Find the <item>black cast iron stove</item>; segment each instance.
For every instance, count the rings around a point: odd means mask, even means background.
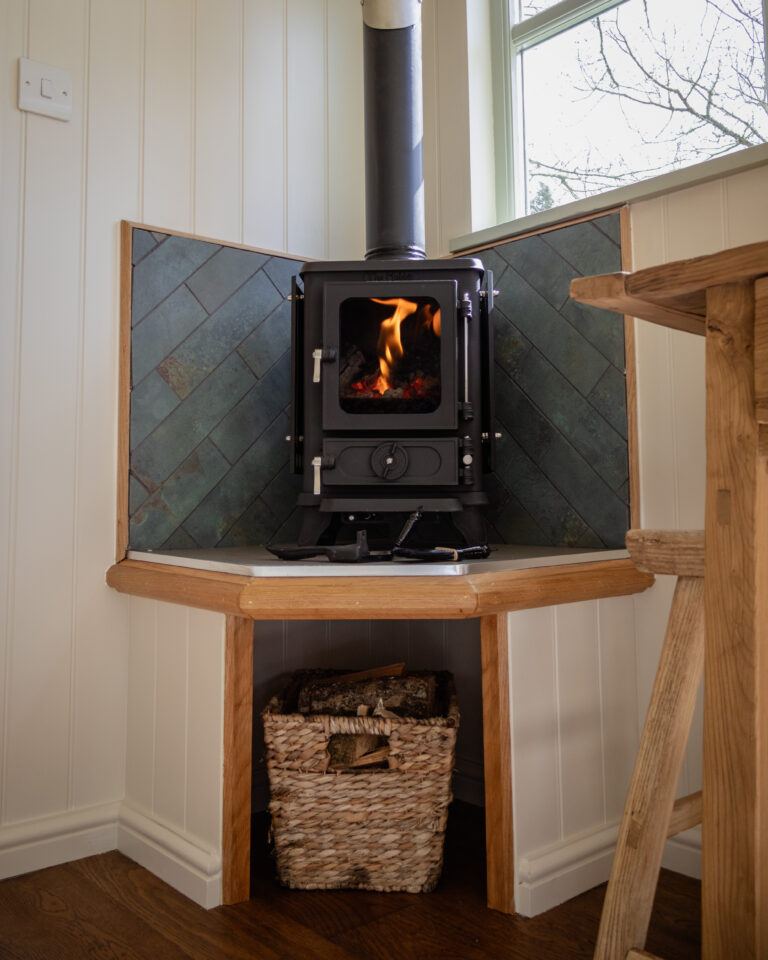
[[[478,259],[429,260],[425,259],[422,144],[420,0],[363,0],[365,59],[366,174],[366,261],[304,263],[292,293],[292,382],[291,457],[293,471],[302,474],[300,547],[354,542],[388,547],[404,544],[404,526],[411,546],[485,549],[483,472],[492,470],[494,454],[492,395],[492,280]]]

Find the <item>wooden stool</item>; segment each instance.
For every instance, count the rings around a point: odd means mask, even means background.
[[[704,663],[704,532],[666,532],[634,530],[627,533],[626,546],[639,569],[657,574],[670,574],[678,577],[661,655],[619,831],[618,841],[604,903],[594,959],[599,960],[653,960],[644,949],[666,839],[701,822],[701,791],[674,801]]]

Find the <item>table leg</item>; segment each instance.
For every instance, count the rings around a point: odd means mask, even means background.
[[[706,364],[707,391],[706,426],[707,454],[705,612],[706,624],[702,850],[702,955],[705,960],[756,960],[768,957],[768,870],[766,843],[768,813],[766,737],[768,719],[768,465],[755,413],[754,284],[740,281],[708,288]]]
[[[506,913],[514,913],[514,863],[512,801],[511,743],[509,680],[508,614],[481,617],[482,695],[483,707],[484,759],[487,877],[487,907]]]

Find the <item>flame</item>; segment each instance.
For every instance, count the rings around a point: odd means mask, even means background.
[[[425,316],[425,327],[432,330],[436,337],[441,337],[441,315],[439,307],[434,310],[430,303],[426,303],[423,308]]]
[[[402,298],[377,299],[372,297],[373,302],[395,307],[394,313],[389,317],[381,322],[377,346],[379,357],[380,374],[374,386],[376,391],[383,395],[391,386],[391,377],[394,366],[403,355],[403,348],[400,333],[402,322],[409,316],[416,312],[418,308],[418,304]]]

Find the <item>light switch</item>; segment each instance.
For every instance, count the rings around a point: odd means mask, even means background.
[[[19,62],[19,82],[18,105],[19,109],[66,121],[70,120],[72,115],[72,77],[69,71],[20,57]]]

